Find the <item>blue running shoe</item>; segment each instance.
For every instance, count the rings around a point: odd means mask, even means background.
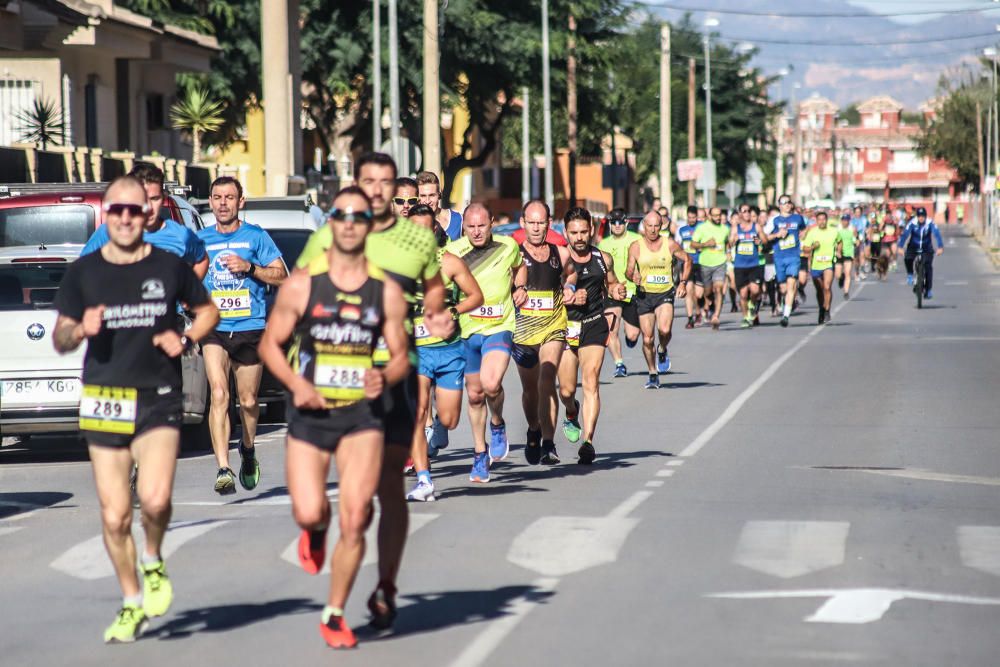
[[[622,378],[627,377],[627,369],[624,363],[617,363],[615,367],[614,378]]]
[[[431,425],[432,434],[429,438],[429,442],[437,449],[446,449],[449,444],[449,433],[448,429],[444,427],[437,416],[435,416]]]
[[[480,483],[487,483],[490,479],[489,473],[488,456],[486,452],[475,454],[469,478],[471,482]]]
[[[925,298],[929,300],[933,299],[933,295],[931,290],[929,288],[926,292]]]
[[[489,447],[489,452],[490,462],[503,460],[509,455],[509,443],[506,434],[505,423],[501,423],[498,427],[490,423],[490,432],[491,437]]]
[[[907,277],[907,285],[912,286],[914,283],[914,278],[913,274],[908,274]]]
[[[657,368],[659,373],[662,374],[669,372],[671,366],[669,358],[667,354],[666,350],[659,351],[658,349],[657,353],[658,357]]]
[[[645,389],[660,389],[660,384],[657,375],[650,374],[648,380],[645,385]]]

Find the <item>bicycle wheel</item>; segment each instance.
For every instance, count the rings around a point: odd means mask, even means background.
[[[924,273],[924,264],[923,259],[918,256],[915,269],[915,287],[914,285],[918,309],[921,309],[924,295],[924,282],[925,278]]]

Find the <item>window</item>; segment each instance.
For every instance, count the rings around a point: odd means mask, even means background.
[[[882,158],[882,153],[881,149],[875,149],[869,148],[866,152],[866,161],[870,163],[877,163],[881,162]]]
[[[51,308],[53,302],[69,262],[34,262],[30,263],[14,264],[0,266],[0,311],[30,310]]]
[[[153,94],[147,95],[146,102],[147,130],[152,131],[166,129],[164,110],[164,96],[161,94]]]
[[[0,247],[69,244],[85,244],[95,229],[95,210],[89,205],[54,205],[0,209]]]
[[[22,127],[24,123],[18,117],[32,108],[36,97],[36,89],[41,86],[37,82],[28,80],[0,79],[0,134],[0,145],[9,145],[23,140],[25,132]]]

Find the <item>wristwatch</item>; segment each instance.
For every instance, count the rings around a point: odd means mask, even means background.
[[[195,343],[192,339],[183,334],[180,338],[183,347],[183,351],[186,352],[190,351],[194,347]]]
[[[251,262],[249,268],[246,273],[250,276],[252,277],[255,275],[256,269],[256,265],[252,264]]]

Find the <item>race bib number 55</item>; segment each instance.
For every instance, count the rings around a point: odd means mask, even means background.
[[[81,395],[79,424],[82,430],[128,435],[134,434],[137,410],[137,390],[133,388],[106,387],[94,385],[84,385]]]
[[[551,314],[554,309],[554,297],[550,291],[529,291],[527,300],[520,308],[522,315],[535,316],[545,316]]]

